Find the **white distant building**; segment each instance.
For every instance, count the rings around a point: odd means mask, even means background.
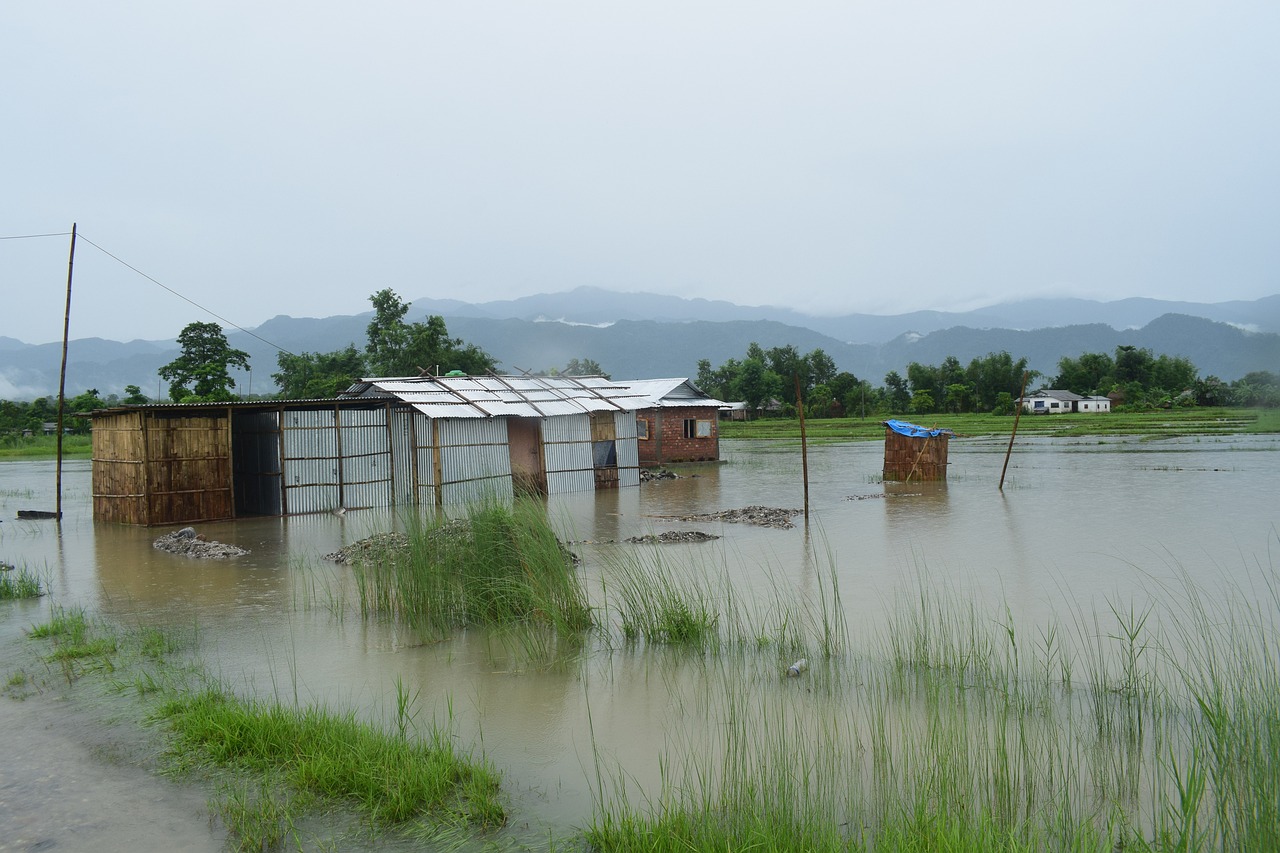
[[[1111,400],[1104,396],[1082,396],[1065,390],[1045,389],[1021,399],[1023,411],[1032,414],[1093,413],[1110,413]]]

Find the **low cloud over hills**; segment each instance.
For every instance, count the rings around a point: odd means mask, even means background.
[[[562,367],[571,359],[591,358],[616,378],[692,376],[703,357],[716,365],[743,356],[751,341],[766,348],[791,344],[804,353],[822,347],[840,368],[879,385],[889,370],[904,372],[909,361],[936,364],[952,354],[963,363],[1001,349],[1028,358],[1032,368],[1052,377],[1060,358],[1088,352],[1111,352],[1122,343],[1190,359],[1202,373],[1230,381],[1254,370],[1280,371],[1280,295],[1249,301],[1203,304],[1134,299],[1105,302],[1075,299],[1019,301],[963,313],[923,312],[891,316],[861,315],[815,318],[784,308],[750,307],[642,293],[618,293],[596,288],[474,305],[454,300],[414,299],[408,320],[441,313],[452,334],[491,352],[506,372]],[[273,393],[277,349],[327,353],[352,343],[362,348],[370,314],[321,318],[275,317],[253,330],[253,336],[231,329],[228,340],[251,354],[252,375],[237,376],[239,392]],[[167,392],[157,381],[157,369],[178,355],[174,341],[115,342],[96,338],[73,340],[68,352],[67,392],[72,395],[93,387],[106,396],[135,383],[150,397]],[[62,343],[29,344],[0,336],[0,399],[28,399],[57,393]]]

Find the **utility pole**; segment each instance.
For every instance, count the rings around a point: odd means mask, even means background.
[[[57,450],[56,479],[56,498],[55,517],[59,525],[62,518],[62,469],[64,426],[65,388],[69,331],[69,321],[71,305],[73,270],[77,225],[73,223],[71,234],[64,316],[64,329],[59,388],[56,446]]]

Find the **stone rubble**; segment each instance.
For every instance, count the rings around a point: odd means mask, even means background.
[[[343,565],[353,565],[359,562],[373,558],[393,558],[406,552],[408,548],[408,538],[404,533],[388,532],[374,535],[344,547],[334,552],[324,555],[324,559]]]
[[[158,538],[152,543],[155,549],[196,559],[226,559],[251,553],[247,550],[233,545],[208,540],[203,534],[198,534],[193,527],[186,527]]]
[[[687,522],[699,522],[722,521],[728,523],[742,523],[788,530],[794,526],[790,518],[803,513],[803,509],[777,508],[752,505],[742,508],[712,513],[682,516],[665,516],[665,517]]]
[[[700,531],[667,531],[659,534],[650,534],[639,536],[629,537],[626,542],[636,544],[656,544],[700,542],[716,540],[719,536],[705,533]]]

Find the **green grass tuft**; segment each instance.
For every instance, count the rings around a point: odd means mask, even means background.
[[[11,571],[0,571],[0,600],[9,600],[41,597],[45,592],[42,584],[38,576],[23,566]]]
[[[345,802],[380,824],[393,824],[419,818],[484,827],[501,826],[506,814],[497,797],[499,780],[494,770],[455,751],[447,731],[435,729],[425,741],[400,738],[357,721],[352,714],[335,714],[319,707],[297,708],[243,701],[219,690],[212,689],[166,702],[156,716],[168,722],[175,736],[175,750],[194,750],[214,764],[265,774],[277,774],[298,791]]]
[[[411,532],[407,549],[371,555],[355,565],[363,616],[379,613],[394,616],[418,627],[445,633],[454,628],[473,626],[542,626],[563,633],[579,632],[592,626],[593,618],[571,555],[565,550],[547,520],[543,505],[531,500],[519,500],[511,507],[493,503],[471,507],[464,521],[429,521]]]

